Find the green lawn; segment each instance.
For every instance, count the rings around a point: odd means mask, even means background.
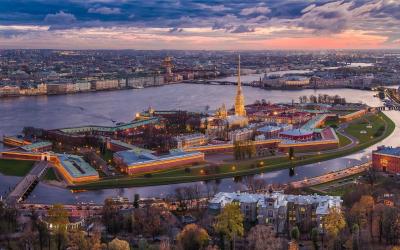
[[[5,159],[0,159],[0,173],[11,176],[25,176],[32,169],[34,162],[30,161],[11,160]]]
[[[339,147],[343,147],[351,143],[351,140],[347,137],[346,137],[341,134],[337,133],[337,135],[339,139]]]
[[[53,181],[52,180],[58,181],[59,180],[56,174],[54,169],[53,168],[49,168],[46,173],[44,177],[44,181],[45,180]]]
[[[110,159],[112,162],[113,158],[113,152],[109,150],[105,150],[105,152],[100,156],[107,162],[109,162]]]
[[[186,182],[210,180],[215,179],[220,179],[229,177],[250,175],[264,172],[268,172],[281,169],[309,164],[345,156],[351,154],[375,144],[390,135],[395,130],[395,124],[383,113],[378,114],[367,118],[376,125],[381,124],[386,125],[386,129],[381,136],[370,138],[366,141],[361,141],[357,146],[332,153],[325,153],[300,157],[296,157],[292,162],[286,157],[281,157],[269,159],[253,159],[226,164],[219,167],[218,173],[214,172],[209,174],[205,173],[205,169],[197,166],[191,168],[191,172],[187,172],[182,168],[154,173],[149,177],[129,177],[102,179],[103,180],[71,187],[75,189],[94,189],[133,186],[141,186],[169,184]],[[360,120],[366,120],[362,118],[355,121],[354,124],[361,124]],[[265,164],[260,165],[261,160]],[[201,172],[202,168],[204,172]]]
[[[370,140],[380,136],[377,132],[381,127],[385,127],[385,121],[380,116],[376,115],[370,115],[356,120],[355,121],[350,123],[349,125],[345,130],[345,132],[355,137],[359,140],[360,143],[364,143],[370,141]],[[365,133],[361,133],[361,131],[367,132]],[[368,126],[372,126],[373,127],[368,127]]]

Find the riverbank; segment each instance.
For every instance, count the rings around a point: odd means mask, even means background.
[[[311,164],[348,155],[369,147],[381,141],[391,135],[395,128],[394,122],[383,113],[379,113],[374,121],[373,127],[380,127],[378,121],[381,121],[385,128],[381,135],[377,136],[366,141],[360,140],[356,146],[329,153],[322,153],[313,155],[297,156],[294,160],[290,160],[286,157],[270,160],[261,158],[254,160],[241,161],[234,164],[225,164],[219,168],[220,173],[207,174],[203,168],[194,168],[194,171],[189,172],[184,169],[178,169],[171,173],[171,171],[158,173],[144,177],[126,177],[115,179],[105,179],[95,182],[70,187],[71,189],[76,190],[102,189],[128,187],[135,187],[172,184],[199,181],[204,181],[227,178],[239,177],[243,176],[269,172],[277,170]],[[365,117],[354,121],[353,124],[358,124],[357,121],[364,121]]]

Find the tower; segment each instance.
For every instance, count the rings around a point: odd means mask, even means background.
[[[240,54],[238,57],[238,76],[237,91],[235,101],[235,115],[240,116],[246,116],[246,111],[244,105],[244,98],[241,85],[240,72],[241,71],[240,66]]]
[[[172,67],[173,69],[172,58],[169,56],[168,56],[164,59],[163,64],[164,68],[165,66],[166,74],[167,76],[171,76],[172,74]]]

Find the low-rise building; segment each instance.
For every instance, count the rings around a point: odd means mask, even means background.
[[[264,135],[264,138],[268,139],[271,138],[278,138],[280,133],[281,132],[289,130],[290,130],[294,127],[290,124],[280,124],[276,125],[267,125],[257,129],[256,132],[257,135]]]
[[[39,141],[41,142],[37,142],[30,144],[19,147],[23,150],[29,152],[43,152],[50,151],[52,148],[52,143],[48,141]]]
[[[97,79],[99,80],[94,80],[92,83],[91,88],[97,90],[101,90],[116,89],[119,87],[119,83],[118,79]]]
[[[3,96],[16,96],[20,95],[20,87],[16,86],[9,86],[5,85],[7,86],[0,87],[0,97]]]
[[[285,233],[295,226],[299,227],[301,232],[309,232],[312,228],[317,227],[322,233],[323,229],[323,217],[329,213],[331,209],[340,210],[342,201],[339,196],[305,195],[288,195],[281,192],[270,192],[262,194],[236,193],[230,193],[220,192],[209,201],[209,210],[219,211],[228,204],[233,203],[238,203],[246,221],[272,225],[278,233]]]
[[[122,151],[114,153],[113,157],[114,161],[120,169],[122,173],[123,172],[129,175],[143,173],[147,173],[154,172],[167,169],[169,168],[187,166],[194,163],[204,162],[204,153],[198,152],[184,152],[180,150],[171,150],[169,154],[161,155],[157,155],[152,151],[138,148],[141,150],[130,150]]]
[[[195,134],[181,135],[174,138],[177,143],[177,148],[180,149],[185,149],[185,148],[198,146],[205,145],[207,142],[207,138],[204,134],[198,133]]]
[[[383,147],[380,147],[372,153],[372,167],[378,170],[393,173],[400,173],[400,147],[395,148],[382,146]]]
[[[83,92],[90,91],[91,87],[91,83],[88,81],[78,81],[74,84],[74,88],[75,92]]]
[[[76,155],[58,154],[52,161],[58,172],[62,174],[63,178],[70,184],[82,182],[94,181],[99,179],[99,175],[97,171],[91,166],[81,157]]]
[[[239,129],[231,131],[228,132],[228,137],[230,141],[234,142],[239,141],[243,141],[250,140],[253,138],[254,132],[252,129],[242,128],[244,129]]]

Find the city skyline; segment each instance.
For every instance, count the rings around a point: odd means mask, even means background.
[[[37,1],[29,0],[16,5],[16,1],[3,1],[0,5],[0,47],[12,49],[19,48],[82,49],[172,49],[249,50],[277,50],[296,49],[303,50],[326,49],[397,49],[400,44],[400,2],[392,0],[350,1],[334,1],[320,0],[312,2],[304,0],[286,1],[253,1],[249,4],[238,1],[157,1],[135,2],[123,0],[99,0],[83,1],[71,0],[59,2],[41,0]]]

